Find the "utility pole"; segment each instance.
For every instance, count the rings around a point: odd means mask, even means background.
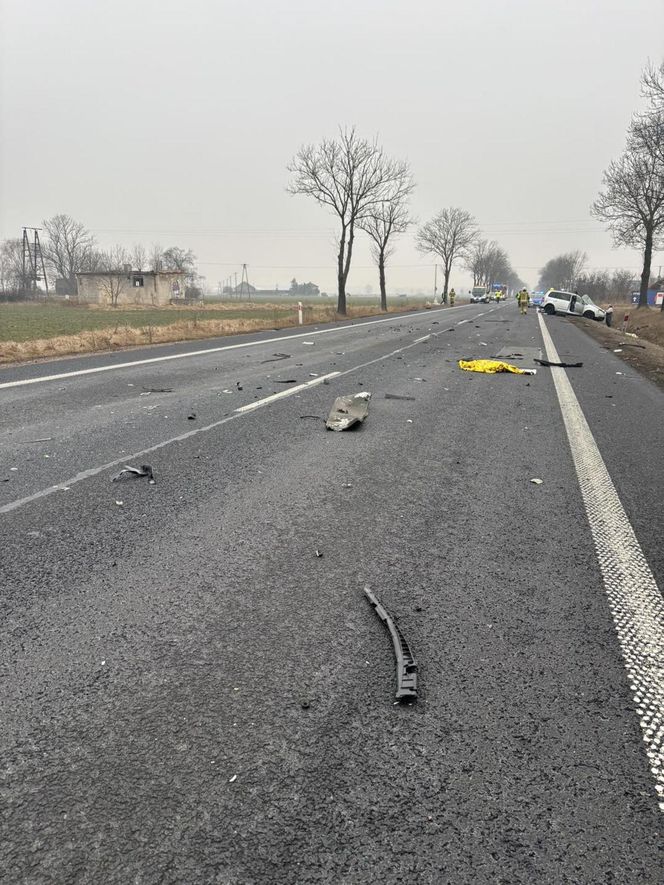
[[[251,300],[249,285],[248,272],[246,262],[242,266],[241,289],[244,290],[244,285],[246,281],[246,293],[249,300]]]
[[[43,278],[46,293],[48,297],[48,286],[43,255],[38,232],[41,228],[23,227],[22,250],[22,295],[33,294],[37,291],[37,282]],[[27,231],[33,231],[33,242],[31,243]],[[41,266],[41,278],[38,272]]]
[[[237,276],[238,276],[237,272],[234,272],[235,282],[235,297],[238,298],[238,289]]]

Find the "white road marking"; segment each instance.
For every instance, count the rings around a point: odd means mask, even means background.
[[[0,383],[0,390],[87,375],[144,365],[206,355],[221,352],[306,338],[342,331],[358,329],[377,324],[407,320],[420,316],[432,316],[430,311],[419,311],[399,316],[383,318],[339,327],[328,328],[248,342],[224,345],[205,349],[142,359],[44,376]]]
[[[320,384],[339,375],[341,372],[335,371],[307,382],[284,390],[238,408],[234,411],[237,413],[246,413],[267,405],[277,400],[285,398],[295,393]]]
[[[651,770],[654,777],[660,810],[664,811],[664,600],[631,525],[564,369],[555,367],[551,370],[602,575],[630,684],[633,692]],[[548,361],[561,362],[542,316],[538,314]]]
[[[120,464],[136,461],[146,455],[170,445],[214,429],[253,411],[260,406],[288,397],[302,389],[314,386],[321,383],[326,379],[341,377],[387,359],[415,347],[415,341],[407,345],[346,370],[332,373],[278,393],[262,400],[237,409],[235,413],[220,420],[161,442],[133,454],[127,454],[114,460],[78,473],[73,477],[55,485],[4,505],[0,506],[0,514],[8,513],[20,507],[51,495],[59,491],[66,491],[74,484],[97,475]]]
[[[416,344],[424,342],[430,339],[431,336],[432,335],[428,334],[424,336],[415,340],[416,341],[412,342]]]

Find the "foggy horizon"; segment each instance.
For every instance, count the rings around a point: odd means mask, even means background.
[[[362,137],[377,137],[389,155],[410,160],[416,184],[410,211],[422,223],[446,206],[458,206],[474,214],[484,236],[504,246],[516,271],[533,288],[543,263],[559,253],[577,249],[588,252],[588,269],[641,269],[638,251],[613,248],[610,233],[589,214],[607,164],[623,151],[627,124],[641,103],[639,77],[648,60],[660,63],[663,57],[664,5],[660,0],[555,2],[542,9],[521,0],[405,4],[390,0],[327,4],[290,0],[279,3],[145,2],[62,0],[56,3],[1,0],[0,238],[19,237],[23,225],[36,225],[57,213],[67,213],[91,229],[101,246],[161,243],[192,249],[210,292],[247,263],[250,282],[259,288],[287,288],[293,276],[335,294],[335,216],[306,197],[287,194],[287,165],[301,145],[334,136],[340,126],[355,126]],[[433,260],[414,250],[414,229],[399,238],[387,269],[388,291],[433,291]],[[357,236],[348,292],[378,291],[378,280],[365,235]],[[457,264],[450,283],[463,291],[472,280]],[[661,251],[654,256],[653,273],[664,263]]]

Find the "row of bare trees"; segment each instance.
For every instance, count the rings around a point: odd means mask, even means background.
[[[387,310],[386,285],[386,264],[393,251],[395,237],[408,229],[414,222],[409,209],[409,200],[415,186],[409,162],[390,158],[377,142],[360,138],[354,128],[340,128],[338,137],[301,147],[287,168],[292,176],[287,189],[290,193],[312,197],[318,204],[331,210],[338,219],[337,252],[338,313],[346,314],[346,290],[357,230],[370,236],[373,257],[378,267],[381,308]],[[482,240],[475,220],[467,210],[451,207],[442,210],[429,221],[420,226],[416,235],[416,247],[423,253],[432,255],[443,264],[443,301],[447,300],[450,276],[455,262],[464,261],[477,281],[485,281],[488,286],[496,280],[511,286],[521,282],[511,266],[506,253],[497,243]]]
[[[653,251],[664,246],[664,62],[658,67],[649,64],[642,75],[642,92],[646,102],[645,109],[634,116],[628,129],[625,150],[619,158],[611,162],[604,174],[602,190],[592,207],[593,214],[607,224],[612,233],[616,245],[637,248],[642,251],[643,259],[640,287],[639,306],[647,306],[647,293],[650,280]]]
[[[175,245],[165,249],[156,243],[147,248],[139,243],[129,249],[119,244],[106,249],[100,248],[93,234],[84,224],[65,214],[59,214],[43,221],[42,247],[47,273],[51,280],[64,279],[72,292],[76,290],[76,272],[97,272],[112,277],[122,271],[128,266],[137,271],[182,271],[185,275],[185,284],[190,294],[196,294],[200,281],[196,266],[196,256],[192,251]],[[5,293],[12,291],[19,293],[24,285],[23,272],[23,244],[21,239],[8,239],[0,243],[0,292]]]
[[[545,291],[551,288],[578,292],[589,295],[593,300],[623,300],[630,296],[633,283],[633,273],[625,269],[616,269],[611,273],[607,270],[586,270],[588,255],[579,249],[555,256],[547,261],[540,271],[538,286],[540,290]]]

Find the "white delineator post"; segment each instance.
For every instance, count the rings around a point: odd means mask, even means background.
[[[299,301],[298,304],[298,321],[299,325],[303,325],[303,305],[301,301]]]

